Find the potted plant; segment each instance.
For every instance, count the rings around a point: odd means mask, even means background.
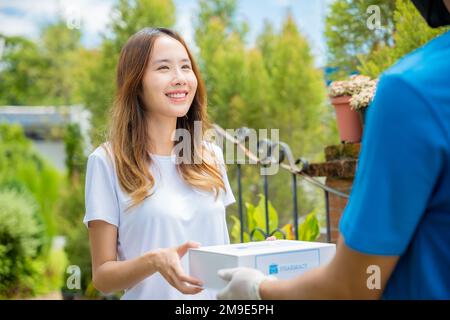
[[[354,94],[350,100],[350,104],[351,108],[359,113],[360,118],[362,127],[364,128],[365,118],[365,114],[368,107],[372,101],[375,94],[377,83],[378,85],[378,79],[373,80],[369,80],[361,87],[359,92]]]
[[[360,113],[358,110],[362,110],[370,104],[373,94],[369,94],[373,87],[373,92],[376,85],[376,82],[365,76],[359,75],[352,75],[348,81],[335,81],[330,85],[329,94],[336,111],[337,124],[341,142],[346,143],[357,143],[361,141],[362,135],[362,125]]]

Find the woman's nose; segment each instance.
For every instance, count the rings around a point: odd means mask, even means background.
[[[187,83],[185,76],[182,71],[181,68],[175,68],[175,73],[172,82],[175,85],[183,85]]]

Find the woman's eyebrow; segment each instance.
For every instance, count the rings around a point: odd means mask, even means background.
[[[169,59],[161,59],[154,61],[153,64],[164,63],[162,62],[168,63],[173,62]],[[180,62],[186,62],[190,63],[190,60],[185,58],[186,59],[181,59]]]

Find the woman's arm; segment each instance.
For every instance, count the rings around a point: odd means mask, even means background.
[[[196,294],[203,290],[197,286],[202,286],[201,281],[184,274],[180,262],[180,258],[186,253],[189,248],[193,248],[199,246],[194,243],[188,242],[179,247],[173,248],[159,249],[148,252],[139,257],[125,261],[117,261],[117,227],[101,220],[89,221],[89,232],[91,248],[93,283],[95,288],[104,293],[109,293],[130,288],[156,272],[160,272],[163,277],[174,287],[184,294]],[[189,287],[186,283],[194,285]]]

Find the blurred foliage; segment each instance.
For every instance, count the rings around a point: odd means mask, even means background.
[[[66,252],[61,248],[57,249],[52,249],[49,254],[44,260],[45,268],[45,286],[51,289],[47,291],[60,290],[65,284],[64,278],[67,265],[68,267],[68,258]]]
[[[381,47],[393,44],[394,25],[393,20],[393,14],[395,7],[395,1],[389,0],[336,0],[331,3],[326,17],[325,36],[327,44],[327,49],[328,67],[337,68],[337,72],[332,75],[333,80],[341,78],[345,78],[350,74],[356,72],[360,64],[359,57],[364,57],[370,55]],[[381,25],[380,29],[371,30],[367,26],[368,19],[373,15],[373,12],[367,12],[370,5],[377,5],[380,11]]]
[[[44,235],[36,219],[36,215],[37,205],[31,197],[13,190],[3,189],[0,193],[0,293],[0,297],[12,297],[32,293],[34,289],[30,284],[29,279],[34,277],[38,271],[33,264],[33,260],[39,255],[39,247],[43,246],[44,239]]]
[[[68,171],[68,175],[70,179],[77,181],[84,181],[83,177],[85,173],[86,168],[87,158],[83,151],[85,147],[82,134],[79,125],[75,123],[67,125],[66,132],[64,136],[65,149],[66,159],[66,167]]]
[[[65,248],[69,265],[75,265],[79,267],[81,272],[81,289],[74,289],[70,290],[65,286],[62,291],[74,293],[80,296],[84,296],[92,280],[91,260],[90,249],[89,245],[90,245],[87,228],[81,223],[82,217],[76,224],[72,225],[72,229],[63,231],[67,240],[67,244]],[[67,278],[71,274],[66,274],[64,284]]]
[[[410,52],[423,45],[441,33],[445,32],[448,28],[431,29],[427,24],[410,0],[336,0],[331,5],[326,20],[326,36],[328,51],[328,66],[339,69],[332,75],[332,79],[346,78],[349,74],[358,72],[376,79],[384,70],[391,66],[399,59]],[[367,27],[368,19],[373,15],[373,11],[366,11],[373,4],[380,8],[381,28],[372,30]]]
[[[279,228],[278,214],[270,201],[268,201],[269,229],[269,233],[266,235],[267,221],[266,222],[265,198],[263,195],[259,195],[259,201],[256,206],[247,202],[245,203],[246,209],[246,226],[244,227],[243,238],[243,242],[256,241],[263,241],[268,237],[273,235],[280,239],[295,240],[295,232],[293,224],[289,223]],[[299,241],[314,241],[319,237],[320,233],[319,223],[316,211],[313,211],[305,217],[304,222],[299,224]],[[237,217],[232,216],[233,225],[230,232],[232,243],[240,243],[240,238],[241,222]]]
[[[85,205],[84,198],[84,186],[87,158],[84,153],[85,145],[78,124],[69,124],[66,129],[65,140],[67,179],[68,187],[61,191],[61,199],[58,210],[59,214],[57,218],[60,232],[67,238],[66,251],[69,265],[77,265],[81,271],[81,286],[80,290],[69,290],[66,288],[63,289],[83,296],[92,279],[91,262],[88,233],[86,228],[82,223]]]
[[[39,211],[44,224],[44,230],[47,237],[45,246],[49,248],[51,239],[56,233],[55,217],[56,213],[56,208],[59,197],[60,188],[62,184],[62,177],[59,172],[43,159],[33,148],[30,141],[24,136],[23,131],[20,126],[14,125],[0,124],[0,185],[7,184],[19,184],[29,191],[37,202],[39,207]]]
[[[62,285],[64,271],[66,263],[65,253],[60,249],[52,249],[52,240],[57,231],[56,217],[60,189],[63,184],[62,176],[49,164],[39,156],[23,133],[21,126],[0,124],[0,255],[1,283],[0,295],[4,297],[28,297],[59,289]]]
[[[0,74],[0,104],[9,105],[67,105],[82,103],[81,89],[88,72],[88,66],[92,64],[95,51],[90,51],[82,47],[80,43],[81,34],[79,30],[67,28],[63,17],[58,17],[57,21],[42,28],[39,41],[33,42],[21,37],[5,37],[5,47],[2,59],[2,66]]]
[[[42,58],[39,52],[38,45],[30,40],[20,37],[5,37],[5,46],[2,58],[2,69],[0,73],[0,104],[5,105],[13,105],[34,104],[43,103],[46,95],[46,88],[42,87],[41,73],[45,68],[45,62]]]
[[[396,8],[394,14],[394,24],[395,28],[394,39],[395,46],[386,45],[380,46],[369,55],[359,57],[360,63],[358,69],[362,74],[367,75],[373,78],[377,78],[384,71],[393,65],[399,59],[405,55],[422,46],[437,36],[450,29],[446,27],[436,29],[430,28],[410,0],[395,0]]]
[[[289,144],[295,157],[305,157],[312,161],[319,161],[323,159],[322,153],[324,146],[337,142],[332,109],[327,105],[324,76],[321,70],[314,66],[314,60],[309,45],[297,27],[291,14],[287,14],[279,31],[267,21],[262,32],[258,37],[255,46],[250,46],[246,41],[249,26],[237,18],[237,5],[235,0],[200,0],[195,27],[195,40],[199,50],[197,57],[208,92],[208,110],[211,120],[226,129],[236,129],[244,126],[255,129],[279,129],[280,140]],[[290,187],[286,182],[291,180],[290,174],[281,169],[277,175],[269,177],[269,192],[270,198],[278,208],[283,208],[280,212],[280,220],[286,222],[292,219],[292,197]],[[257,201],[258,194],[262,192],[262,179],[257,166],[245,165],[242,169],[243,198]],[[318,190],[307,190],[299,183],[299,212],[308,212],[312,210],[315,202],[322,202],[323,194]],[[230,166],[228,173],[232,182],[236,180],[236,166]],[[237,215],[237,206],[232,206],[228,209],[232,215]],[[274,138],[269,130],[267,138]],[[223,152],[229,153],[230,149]]]

